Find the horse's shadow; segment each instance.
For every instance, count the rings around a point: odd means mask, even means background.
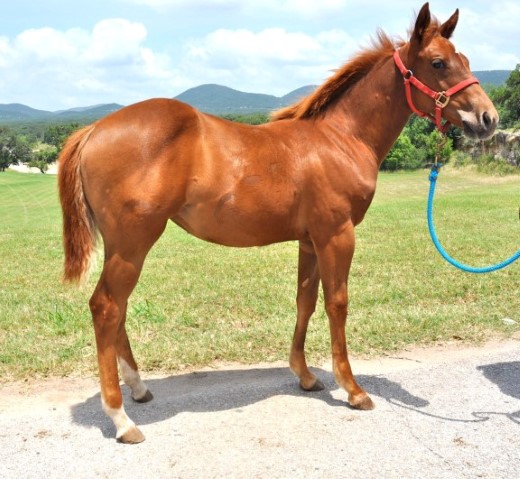
[[[511,396],[516,399],[520,399],[520,361],[503,362],[477,366],[477,370],[481,371],[486,379],[497,385],[503,395]],[[421,410],[409,403],[408,404],[400,400],[398,394],[394,399],[387,394],[385,399],[392,404],[401,408],[407,409],[428,417],[449,422],[470,423],[484,422],[495,416],[502,416],[506,417],[515,423],[520,424],[520,410],[511,412],[487,411],[475,411],[471,413],[472,418],[456,417],[451,417],[432,412]]]
[[[184,412],[212,412],[239,409],[275,396],[286,395],[304,397],[322,401],[332,407],[346,407],[346,392],[337,395],[342,399],[335,398],[331,392],[338,390],[332,372],[321,369],[312,369],[325,386],[324,390],[310,393],[302,391],[298,386],[297,381],[288,368],[274,367],[270,368],[259,368],[197,372],[146,381],[156,398],[144,406],[131,401],[129,389],[123,386],[125,408],[131,417],[139,424],[146,425],[166,420]],[[516,423],[520,423],[520,412],[504,413],[484,411],[471,413],[472,419],[448,417],[427,411],[428,401],[411,393],[402,387],[399,383],[377,375],[357,375],[359,382],[368,392],[381,398],[392,405],[430,417],[451,422],[480,422],[489,420],[493,415],[504,415]],[[520,400],[520,361],[512,362],[489,364],[476,367],[489,381],[497,385],[502,393]],[[72,407],[72,418],[75,423],[87,427],[98,427],[105,437],[112,437],[114,433],[113,425],[101,410],[100,394],[99,393]]]
[[[154,395],[154,401],[144,405],[133,402],[130,397],[130,392],[126,385],[122,387],[126,412],[139,424],[144,425],[166,420],[184,412],[212,412],[237,409],[280,395],[300,396],[322,401],[333,407],[348,407],[346,393],[341,394],[341,400],[334,397],[330,392],[338,389],[332,373],[326,370],[313,368],[313,372],[319,377],[325,387],[322,391],[306,392],[300,389],[297,381],[288,368],[273,367],[275,368],[261,368],[196,372],[145,381]],[[427,406],[429,402],[408,392],[398,383],[379,376],[359,375],[358,379],[368,393],[377,395],[390,402],[399,402],[411,408],[421,408]],[[72,407],[72,418],[74,423],[87,427],[99,427],[105,437],[113,437],[114,429],[111,422],[101,410],[100,394],[98,393],[84,401]]]
[[[502,362],[479,366],[477,368],[487,379],[497,385],[503,395],[507,395],[516,399],[520,400],[520,361],[513,361],[511,362]],[[520,425],[520,410],[511,413],[495,412],[479,412],[473,413],[474,416],[483,418],[493,415],[501,415],[505,416],[514,422]]]
[[[477,370],[481,371],[487,379],[497,385],[502,393],[516,399],[520,399],[520,361],[513,361],[511,362],[504,362],[478,366]]]

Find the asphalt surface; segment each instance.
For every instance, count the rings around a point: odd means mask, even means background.
[[[520,478],[520,341],[513,340],[481,348],[418,350],[392,357],[366,361],[351,361],[358,379],[376,402],[374,411],[356,411],[345,406],[346,393],[336,387],[328,364],[314,370],[326,386],[324,392],[301,393],[295,379],[284,364],[248,367],[232,366],[166,377],[145,378],[156,398],[149,404],[136,404],[131,401],[128,390],[124,388],[126,410],[146,435],[146,441],[139,445],[121,445],[114,440],[114,427],[101,411],[97,382],[93,379],[63,379],[2,385],[0,392],[0,478],[294,478]]]

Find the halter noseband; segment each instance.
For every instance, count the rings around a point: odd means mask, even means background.
[[[419,116],[427,118],[434,123],[441,133],[446,133],[451,125],[449,121],[442,123],[442,111],[448,104],[452,95],[479,81],[476,77],[472,76],[467,79],[462,81],[445,91],[437,92],[427,86],[415,77],[412,71],[406,68],[399,54],[399,48],[394,53],[394,61],[403,76],[407,102],[411,110]],[[435,101],[435,114],[424,112],[415,107],[412,97],[411,85],[412,85]]]

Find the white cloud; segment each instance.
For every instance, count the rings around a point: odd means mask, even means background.
[[[258,63],[264,60],[292,62],[301,61],[320,50],[320,46],[316,39],[299,32],[288,32],[280,28],[269,28],[256,33],[246,29],[232,30],[220,29],[209,34],[201,41],[196,41],[193,46],[197,54],[219,64],[230,62],[234,64],[248,62]]]
[[[62,32],[48,28],[26,30],[17,36],[13,46],[19,59],[29,58],[34,61],[38,62],[42,62],[50,60],[54,58],[64,60],[74,58],[78,53],[78,47],[81,43],[78,38],[82,37],[81,31],[71,30],[67,32]]]
[[[461,9],[460,21],[456,31],[454,41],[460,49],[470,58],[472,69],[477,70],[500,69],[513,69],[520,60],[520,28],[518,27],[520,18],[520,4],[511,2],[492,2],[482,11],[472,7]]]
[[[147,35],[146,28],[142,24],[128,21],[123,19],[110,19],[101,21],[94,26],[88,46],[82,53],[86,62],[101,63],[126,63],[140,57],[140,52],[141,44],[145,39]]]
[[[348,54],[355,50],[358,43],[342,30],[333,30],[325,31],[313,36],[300,32],[289,32],[281,28],[270,28],[255,32],[244,29],[235,30],[219,29],[202,38],[193,40],[187,44],[184,58],[181,67],[184,72],[191,72],[192,77],[198,79],[193,84],[226,81],[227,85],[237,88],[270,93],[285,94],[291,89],[310,83],[320,82],[326,77],[329,69],[337,67],[347,59]]]
[[[11,46],[8,37],[0,37],[0,68],[4,68],[8,67],[12,60],[12,57],[14,53]]]
[[[154,91],[159,95],[169,94],[175,81],[175,73],[168,56],[153,51],[143,45],[147,36],[147,31],[143,24],[121,19],[107,19],[97,23],[91,31],[76,29],[61,31],[50,28],[32,29],[22,32],[12,40],[0,37],[0,77],[3,90],[11,92],[12,101],[20,101],[17,97],[34,107],[56,109],[93,103],[118,101],[128,103],[152,96]]]

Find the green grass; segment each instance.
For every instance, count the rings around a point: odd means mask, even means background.
[[[290,243],[250,249],[231,249],[203,243],[171,224],[149,255],[143,273],[129,304],[128,330],[139,365],[145,370],[163,371],[206,365],[216,361],[254,362],[287,358],[295,320],[295,284],[297,268],[297,243]],[[470,275],[457,271],[439,258],[428,236],[424,212],[428,186],[427,172],[380,174],[377,196],[363,224],[357,228],[357,248],[350,279],[349,349],[354,355],[379,354],[417,344],[424,344],[455,339],[471,342],[506,336],[520,330],[520,324],[508,325],[501,320],[507,316],[520,323],[520,264],[490,275]],[[56,177],[44,175],[27,175],[10,172],[0,173],[0,376],[4,381],[31,376],[94,374],[97,369],[93,331],[87,302],[98,276],[97,271],[82,291],[60,284],[62,262],[60,209],[57,200]],[[520,176],[496,178],[461,170],[447,169],[440,174],[436,206],[437,232],[446,249],[458,259],[476,266],[501,261],[519,248]],[[328,325],[321,299],[310,325],[307,346],[311,364],[329,356],[330,343]]]

